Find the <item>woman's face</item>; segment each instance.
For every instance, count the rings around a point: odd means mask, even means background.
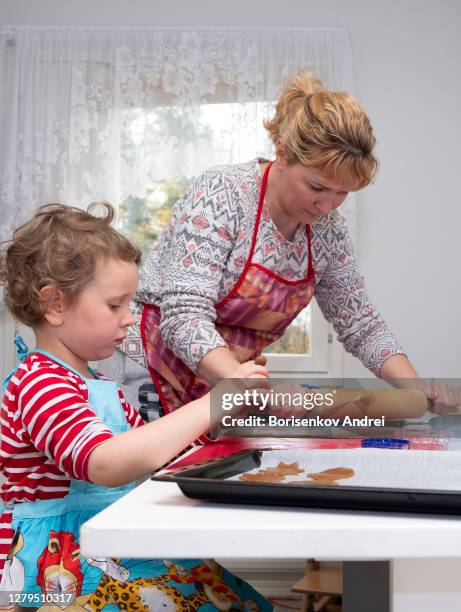
[[[273,170],[277,173],[276,186],[276,194],[278,203],[287,215],[303,224],[309,224],[315,222],[319,216],[326,214],[340,206],[348,194],[350,186],[334,181],[326,175],[312,168],[304,166],[299,163],[289,164],[285,161],[277,159]]]

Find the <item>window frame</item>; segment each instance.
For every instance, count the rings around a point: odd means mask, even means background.
[[[292,354],[286,353],[282,354],[270,353],[265,353],[269,370],[280,373],[302,373],[306,374],[315,373],[328,373],[329,367],[330,326],[323,316],[314,298],[311,303],[311,315],[310,354]]]

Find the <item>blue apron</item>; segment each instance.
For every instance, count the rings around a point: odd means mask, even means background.
[[[85,558],[80,556],[79,533],[82,524],[134,487],[135,483],[115,488],[109,488],[83,481],[71,480],[69,493],[63,498],[13,504],[12,526],[15,531],[13,555],[6,563],[1,588],[5,589],[5,579],[16,590],[11,594],[4,590],[0,603],[4,605],[13,599],[23,607],[38,608],[42,605],[54,604],[63,609],[72,604],[82,610],[168,610],[249,610],[253,612],[271,610],[272,606],[246,583],[238,579],[217,564],[193,559],[172,561],[129,559]],[[97,378],[85,378],[65,363],[44,351],[38,351],[82,378],[88,389],[88,403],[96,414],[115,435],[131,429],[120,402],[117,384],[112,381]]]

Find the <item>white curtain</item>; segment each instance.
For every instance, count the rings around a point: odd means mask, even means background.
[[[118,205],[130,196],[144,198],[158,181],[188,179],[217,163],[242,162],[257,156],[271,156],[271,146],[261,122],[272,114],[275,101],[287,77],[308,66],[332,89],[353,91],[349,33],[342,29],[84,29],[19,27],[0,29],[0,185],[1,239],[5,239],[41,202],[58,201],[83,206],[100,197]],[[356,233],[352,198],[341,211],[348,217],[351,234]]]

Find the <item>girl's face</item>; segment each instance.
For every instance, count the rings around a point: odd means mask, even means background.
[[[135,293],[138,281],[138,269],[135,263],[127,262],[117,259],[108,259],[100,263],[92,280],[82,291],[72,303],[64,305],[63,320],[62,325],[56,329],[60,341],[75,357],[84,362],[101,360],[110,357],[125,337],[127,329],[134,322],[129,305]]]

